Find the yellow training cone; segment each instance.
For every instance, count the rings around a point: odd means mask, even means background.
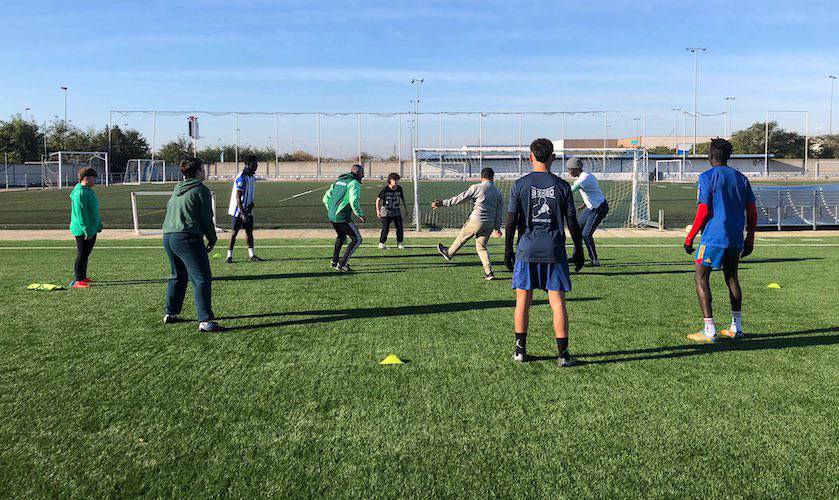
[[[399,365],[404,363],[395,355],[393,354],[390,354],[380,362],[380,365]]]
[[[780,289],[781,287],[778,283],[774,283],[774,282],[767,285],[767,288],[776,289]]]

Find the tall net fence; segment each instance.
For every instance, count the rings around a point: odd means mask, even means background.
[[[516,148],[493,148],[430,149],[416,151],[415,174],[419,181],[416,186],[416,202],[412,219],[413,225],[422,229],[433,230],[459,227],[467,220],[472,208],[471,203],[436,209],[430,208],[433,201],[455,196],[479,180],[481,169],[489,167],[495,172],[495,182],[507,202],[510,191],[516,179],[530,171],[529,149]],[[609,213],[602,223],[602,227],[639,227],[647,225],[650,219],[649,198],[649,174],[646,151],[639,149],[565,149],[557,151],[553,170],[571,183],[564,170],[564,160],[572,156],[582,159],[585,170],[596,176],[610,207]]]

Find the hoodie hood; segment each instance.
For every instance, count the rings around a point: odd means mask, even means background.
[[[185,179],[176,185],[174,189],[174,194],[177,196],[181,196],[193,189],[196,188],[202,184],[200,180],[194,179]]]

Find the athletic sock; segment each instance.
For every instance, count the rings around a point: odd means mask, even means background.
[[[570,357],[568,348],[569,344],[569,340],[566,336],[565,338],[556,338],[557,348],[558,348],[559,356],[564,359],[569,359]]]
[[[741,325],[742,311],[732,311],[732,319],[731,330],[735,332],[742,332],[742,323]]]
[[[255,255],[254,248],[252,247],[248,247],[248,253],[250,258],[254,257]]]
[[[232,258],[233,254],[233,250],[228,250],[227,253],[227,258]]]
[[[526,333],[515,333],[515,354],[519,355],[520,354],[524,354],[526,351]]]
[[[704,335],[709,338],[715,338],[716,334],[715,326],[713,317],[709,318],[704,318]]]

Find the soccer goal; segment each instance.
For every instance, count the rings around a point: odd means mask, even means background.
[[[132,215],[134,230],[137,235],[149,235],[162,234],[162,225],[165,218],[168,200],[173,195],[172,191],[137,191],[131,193],[131,199]],[[215,191],[211,191],[212,199],[212,204],[213,224],[217,232],[223,231],[217,226],[216,219],[216,196]],[[140,203],[139,199],[144,199],[143,203]],[[142,220],[140,216],[142,211]]]
[[[145,183],[163,183],[170,179],[167,178],[166,164],[164,160],[158,159],[131,159],[127,162],[122,184],[133,185],[139,185]]]
[[[92,167],[97,171],[96,184],[110,185],[108,152],[58,151],[49,154],[43,161],[42,174],[43,183],[47,187],[73,187],[78,181],[78,172],[81,168]]]
[[[683,159],[674,159],[670,160],[655,160],[655,180],[660,181],[681,182],[683,178],[685,162]]]
[[[472,207],[467,204],[435,210],[431,208],[432,201],[453,196],[467,188],[470,184],[478,181],[482,168],[489,167],[495,171],[495,183],[507,199],[511,188],[516,179],[531,171],[528,147],[465,147],[457,149],[415,149],[413,159],[414,199],[413,224],[417,231],[424,229],[431,230],[460,227],[468,218]],[[569,181],[563,160],[575,156],[583,160],[585,170],[596,176],[610,206],[609,214],[603,222],[603,227],[641,227],[649,224],[649,179],[648,157],[645,149],[594,148],[590,149],[561,149],[555,151],[556,158],[552,170]]]

